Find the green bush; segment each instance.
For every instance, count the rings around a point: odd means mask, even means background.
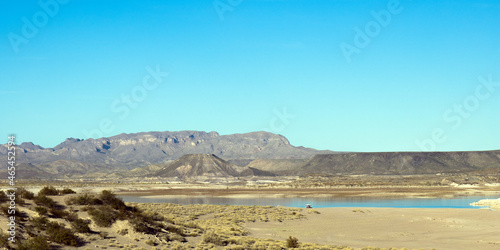
[[[289,237],[286,241],[286,246],[289,248],[297,248],[299,247],[299,243],[297,238],[295,237],[289,236]]]
[[[0,203],[1,203],[5,202],[9,200],[6,193],[2,190],[0,190]]]
[[[78,219],[78,216],[76,212],[73,212],[69,213],[64,217],[67,221],[72,222]]]
[[[64,226],[65,225],[54,222],[50,222],[47,224],[47,228],[46,232],[49,240],[58,243],[71,246],[77,246],[78,244],[78,239],[76,235],[70,230],[64,227]]]
[[[109,227],[115,222],[117,218],[117,214],[116,213],[111,207],[107,206],[100,206],[97,208],[90,208],[88,212],[91,216],[96,225],[103,227]]]
[[[44,195],[37,195],[39,196],[35,197],[34,202],[38,205],[44,206],[48,208],[55,208],[56,206],[56,204],[54,200]]]
[[[69,212],[64,210],[55,208],[51,208],[50,211],[51,214],[56,218],[64,218],[70,214]]]
[[[35,211],[40,215],[42,216],[46,214],[47,214],[48,210],[46,207],[41,206],[37,206],[36,208],[35,206]]]
[[[4,215],[9,216],[10,216],[8,212],[9,212],[10,208],[9,210],[9,205],[7,204],[2,205],[0,206],[0,210]],[[13,215],[15,214],[10,214]]]
[[[22,198],[28,199],[31,200],[34,198],[34,193],[25,189],[26,188],[20,188],[19,187],[18,192]]]
[[[40,216],[36,217],[31,220],[34,227],[39,229],[41,230],[45,230],[47,227],[47,225],[49,222],[48,218],[43,216]]]
[[[50,245],[47,241],[47,238],[45,237],[40,236],[36,236],[25,242],[20,244],[18,248],[16,249],[21,250],[35,250],[33,249],[40,250],[49,250],[51,249]]]
[[[59,190],[59,194],[73,194],[77,193],[73,190],[69,188],[65,188],[61,190]]]
[[[69,205],[74,205],[72,204],[81,205],[101,205],[104,203],[99,199],[97,198],[93,195],[86,193],[74,197],[70,197],[65,200],[66,204]]]
[[[156,231],[151,227],[149,226],[147,222],[138,217],[132,219],[130,219],[129,222],[134,230],[134,231],[148,234],[152,234]]]
[[[72,228],[77,232],[80,233],[90,233],[91,231],[90,226],[89,228],[90,221],[81,219],[79,218],[72,222],[71,223]]]
[[[52,186],[46,186],[44,187],[38,192],[38,196],[43,195],[58,195],[59,193],[57,189]]]
[[[116,195],[110,191],[108,190],[103,190],[99,197],[99,198],[104,204],[108,205],[117,210],[124,210],[127,208],[125,204],[121,198],[116,197]]]

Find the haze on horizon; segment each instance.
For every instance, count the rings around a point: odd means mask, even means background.
[[[139,1],[120,2],[44,0],[39,1],[10,1],[0,3],[0,69],[0,98],[3,102],[0,129],[0,143],[5,143],[9,134],[16,133],[18,143],[29,141],[44,147],[53,147],[69,137],[86,138],[139,132],[195,130],[228,134],[265,130],[286,136],[292,145],[339,151],[459,151],[500,149],[500,3],[494,0],[472,1],[380,0],[374,1],[223,1]]]

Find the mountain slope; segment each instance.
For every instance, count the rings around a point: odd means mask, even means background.
[[[305,164],[299,172],[301,174],[321,173],[326,174],[432,174],[446,172],[448,173],[474,171],[489,168],[500,168],[500,150],[495,151],[448,152],[390,152],[368,153],[321,154],[313,157]]]
[[[263,171],[270,172],[279,175],[296,175],[301,169],[308,161],[308,159],[257,159],[250,162],[247,166],[248,167],[256,169]]]
[[[168,177],[177,177],[182,178],[203,176],[218,177],[235,177],[241,175],[237,169],[238,167],[212,154],[189,154],[181,157],[166,167],[156,172],[153,176]]]

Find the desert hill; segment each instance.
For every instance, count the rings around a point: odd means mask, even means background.
[[[319,154],[311,158],[299,171],[300,174],[318,173],[327,174],[425,174],[446,173],[467,172],[481,170],[489,168],[500,168],[500,150],[494,151],[447,152],[390,152],[366,153]]]
[[[201,176],[220,177],[234,177],[239,176],[239,172],[236,166],[212,154],[189,154],[181,157],[177,160],[170,164],[166,167],[156,172],[154,175],[164,177],[178,177],[182,178],[191,177]]]
[[[254,168],[242,167],[232,164],[212,154],[189,154],[181,157],[165,167],[151,174],[152,176],[167,177],[177,177],[181,179],[204,176],[207,177],[228,177],[251,176],[273,176],[274,174]]]

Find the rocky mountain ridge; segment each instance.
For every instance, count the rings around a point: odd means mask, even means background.
[[[428,174],[479,171],[486,169],[500,169],[500,150],[490,151],[444,152],[386,152],[364,153],[343,153],[292,146],[286,138],[281,135],[265,132],[255,132],[242,134],[220,135],[216,132],[189,131],[167,132],[148,132],[132,134],[122,134],[110,137],[85,140],[70,138],[53,148],[44,148],[32,143],[24,143],[17,145],[16,158],[18,166],[16,172],[18,178],[31,178],[54,179],[101,177],[105,176],[112,178],[132,177],[137,178],[157,176],[164,177],[190,177],[211,175],[217,177],[326,174],[331,175],[367,174],[384,175]],[[0,145],[0,157],[7,155],[7,145]]]
[[[332,151],[321,151],[309,148],[292,146],[284,136],[267,132],[255,132],[240,134],[220,135],[216,132],[190,131],[182,131],[174,132],[167,131],[163,132],[148,132],[129,134],[120,134],[116,136],[85,140],[73,138],[69,138],[53,148],[46,148],[27,142],[17,145],[16,158],[18,164],[26,164],[29,168],[29,173],[39,172],[41,176],[51,175],[55,178],[63,178],[71,176],[84,175],[95,172],[111,173],[110,172],[129,170],[140,167],[146,167],[152,164],[167,164],[187,154],[212,154],[226,160],[247,163],[255,159],[280,159],[309,158],[318,153],[328,153]],[[0,145],[0,156],[7,155],[7,145]],[[22,168],[19,173],[23,175]]]

